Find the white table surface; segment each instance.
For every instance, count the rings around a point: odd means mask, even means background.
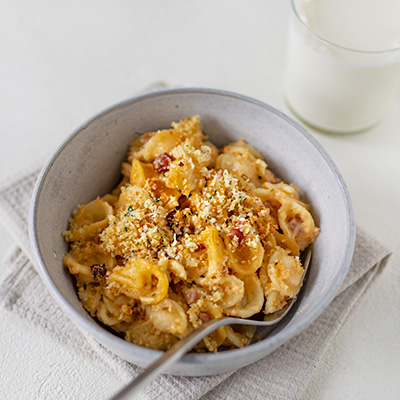
[[[93,114],[114,103],[129,97],[155,81],[163,81],[173,86],[209,87],[233,91],[257,98],[291,115],[282,97],[282,83],[289,0],[250,0],[154,1],[122,0],[115,2],[101,0],[69,1],[35,0],[2,0],[0,15],[0,179],[5,178],[45,157],[77,126]],[[345,137],[311,132],[332,157],[347,182],[352,199],[357,223],[392,248],[394,253],[389,264],[373,283],[350,316],[316,371],[302,400],[361,399],[400,399],[400,231],[400,94],[382,124],[366,132]],[[103,399],[122,385],[121,379],[108,371],[93,367],[83,354],[72,352],[58,344],[37,328],[0,309],[0,399]],[[0,259],[13,241],[4,226],[0,224]],[[62,367],[66,374],[53,374]],[[0,264],[0,274],[5,271],[4,265]]]

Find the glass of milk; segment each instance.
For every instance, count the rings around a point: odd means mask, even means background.
[[[287,65],[285,81],[285,96],[290,107],[302,120],[312,126],[322,130],[340,133],[348,133],[364,130],[380,122],[396,94],[400,81],[400,0],[293,0],[288,42]]]

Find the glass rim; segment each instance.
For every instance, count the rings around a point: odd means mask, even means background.
[[[297,19],[306,30],[314,37],[324,43],[342,50],[367,55],[372,55],[387,54],[393,52],[400,51],[400,43],[398,47],[381,50],[360,50],[347,47],[340,45],[323,38],[317,34],[303,21],[298,12],[296,7],[295,2],[300,0],[291,0],[292,9]]]

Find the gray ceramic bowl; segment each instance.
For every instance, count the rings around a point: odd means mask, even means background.
[[[348,191],[336,167],[328,155],[304,128],[280,112],[267,105],[255,100],[238,94],[206,89],[179,89],[155,92],[130,99],[108,109],[95,116],[76,130],[62,143],[42,170],[34,191],[30,213],[30,229],[31,243],[36,264],[45,283],[59,305],[65,312],[65,318],[69,318],[114,353],[137,365],[145,366],[160,356],[160,351],[146,349],[125,341],[106,330],[87,314],[79,301],[71,278],[63,267],[62,258],[68,249],[60,233],[67,228],[68,220],[74,208],[106,193],[117,184],[120,176],[120,165],[126,156],[128,145],[135,133],[169,127],[171,122],[187,116],[200,114],[205,132],[217,146],[242,138],[258,148],[264,155],[272,170],[285,180],[295,184],[306,201],[311,203],[313,214],[322,232],[315,242],[311,269],[296,312],[277,327],[270,336],[245,348],[221,352],[216,354],[189,354],[167,371],[172,374],[193,376],[215,374],[237,369],[260,359],[273,351],[306,328],[320,315],[334,297],[345,277],[352,257],[355,237],[355,229]]]

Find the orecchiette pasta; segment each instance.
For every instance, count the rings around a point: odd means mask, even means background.
[[[75,278],[79,298],[90,315],[137,345],[164,350],[208,320],[228,315],[248,318],[259,313],[269,314],[279,310],[299,292],[304,272],[299,257],[301,251],[314,242],[319,232],[307,205],[301,201],[296,187],[282,181],[272,172],[258,150],[241,139],[218,150],[203,133],[198,115],[172,123],[171,128],[143,134],[131,142],[127,161],[121,165],[121,182],[109,193],[77,208],[71,217],[68,229],[63,234],[70,247],[63,260],[66,267]],[[202,341],[193,351],[212,351],[249,345],[254,337],[255,327],[221,327]]]
[[[122,293],[131,298],[140,300],[144,304],[157,304],[167,296],[169,284],[166,272],[161,270],[157,265],[143,259],[129,259],[125,266],[116,267],[107,278],[108,287],[112,293]]]
[[[149,320],[153,323],[154,327],[163,332],[169,333],[174,335],[178,337],[183,337],[187,332],[188,325],[187,320],[187,316],[184,310],[181,305],[177,302],[173,300],[166,298],[159,303],[150,307],[148,312]]]
[[[228,308],[224,310],[227,315],[235,316],[243,318],[248,318],[260,312],[263,306],[264,300],[264,296],[260,280],[256,274],[246,275],[242,277],[244,284],[244,295],[242,299],[239,303],[232,307]]]
[[[257,327],[253,326],[238,325],[233,328],[229,326],[225,326],[226,332],[226,340],[232,344],[232,345],[240,348],[250,344],[254,336]]]
[[[244,284],[243,280],[239,279],[234,275],[229,275],[224,277],[221,281],[217,283],[218,287],[221,292],[221,299],[216,302],[223,310],[232,307],[241,302],[241,301],[244,296]]]

